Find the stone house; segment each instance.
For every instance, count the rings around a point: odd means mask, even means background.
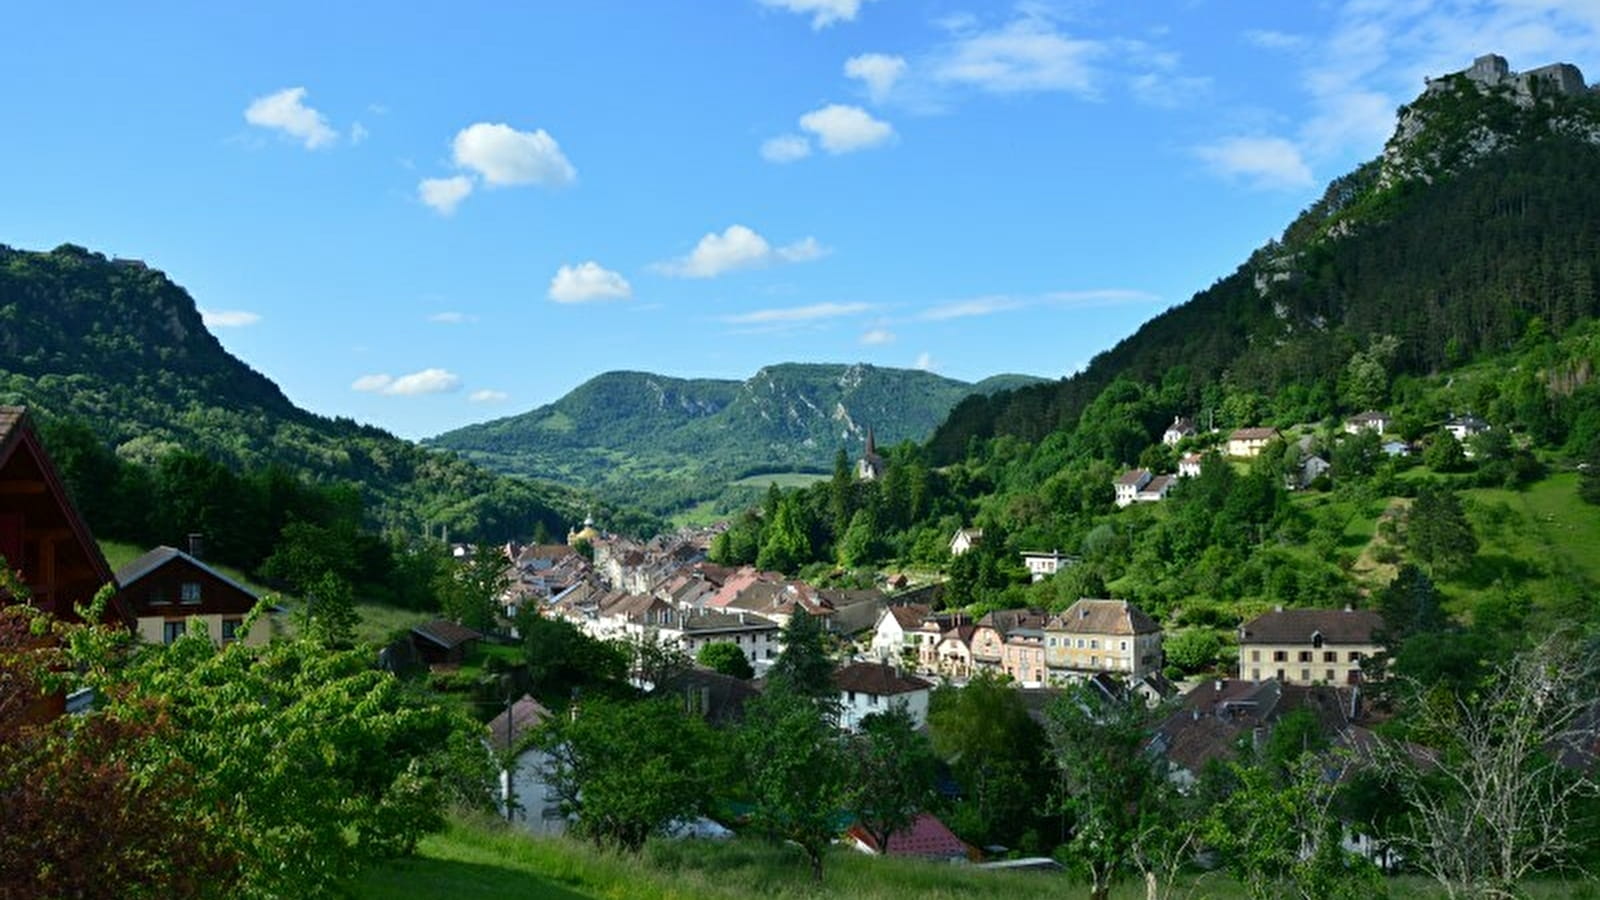
[[[1063,613],[1050,619],[1044,627],[1046,665],[1050,677],[1056,680],[1070,680],[1098,672],[1115,672],[1136,680],[1160,669],[1163,663],[1161,630],[1149,616],[1127,601],[1083,598]]]
[[[1361,662],[1383,651],[1376,637],[1383,627],[1382,617],[1375,610],[1335,609],[1278,609],[1255,618],[1241,626],[1239,633],[1239,677],[1254,681],[1271,678],[1293,685],[1356,685],[1364,679]]]

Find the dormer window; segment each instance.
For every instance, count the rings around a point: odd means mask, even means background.
[[[1311,636],[1313,648],[1321,648],[1323,645],[1323,635],[1319,632],[1313,632]]]

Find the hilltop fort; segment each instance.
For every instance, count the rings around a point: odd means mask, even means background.
[[[1487,88],[1508,87],[1521,105],[1530,105],[1537,96],[1553,93],[1570,96],[1577,96],[1589,92],[1600,92],[1600,84],[1591,89],[1587,84],[1580,69],[1571,63],[1555,63],[1522,72],[1511,71],[1505,58],[1494,53],[1477,57],[1469,68],[1440,77],[1426,79],[1428,93],[1449,89],[1456,79],[1462,78]]]

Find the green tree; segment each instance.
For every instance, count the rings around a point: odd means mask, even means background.
[[[833,680],[834,663],[829,653],[828,640],[820,619],[809,614],[797,606],[779,635],[784,649],[767,673],[768,685],[802,696],[831,711],[838,695]]]
[[[348,647],[354,643],[356,626],[360,623],[360,617],[354,606],[353,592],[348,582],[335,573],[329,572],[311,582],[307,589],[304,604],[299,613],[300,627],[308,638],[330,647]]]
[[[518,614],[517,627],[535,696],[547,705],[566,706],[578,691],[594,691],[604,694],[623,692],[629,665],[628,652],[619,645],[596,640],[566,620],[542,617],[536,610],[524,609]]]
[[[723,641],[706,644],[698,651],[697,660],[699,664],[719,673],[742,679],[751,679],[755,674],[742,648],[732,643]]]
[[[499,619],[500,597],[510,583],[506,560],[499,553],[485,548],[461,561],[448,561],[433,583],[441,611],[446,617],[464,626],[486,633],[495,629]]]
[[[573,718],[556,718],[536,739],[552,761],[546,772],[566,811],[576,816],[577,831],[599,844],[637,854],[649,836],[659,833],[671,823],[703,812],[709,799],[723,782],[724,769],[718,762],[718,745],[704,721],[684,714],[680,705],[670,700],[619,701],[596,699],[583,702]]]
[[[886,711],[869,715],[862,720],[859,733],[849,743],[851,760],[848,805],[859,823],[873,838],[882,852],[887,852],[891,836],[910,827],[916,817],[934,799],[937,761],[926,738],[917,729],[913,718],[904,706],[895,704]]]
[[[984,670],[963,687],[941,686],[932,693],[928,723],[933,748],[951,767],[962,793],[953,810],[952,828],[975,844],[1014,843],[1038,820],[1039,798],[1046,796],[1048,783],[1043,753],[1046,743],[1044,731],[1029,715],[1018,690]]]
[[[885,549],[882,542],[880,528],[869,508],[864,508],[855,512],[839,543],[838,560],[842,566],[853,568],[869,565],[882,557]]]
[[[1187,673],[1208,671],[1215,665],[1222,648],[1221,641],[1214,630],[1207,628],[1188,628],[1174,634],[1164,642],[1162,648],[1168,663]]]
[[[1420,488],[1406,518],[1406,546],[1413,556],[1435,574],[1452,574],[1467,568],[1478,549],[1478,542],[1458,496],[1447,488],[1429,484]]]
[[[1392,651],[1396,650],[1407,640],[1416,635],[1442,631],[1451,626],[1451,620],[1442,606],[1440,597],[1432,581],[1422,569],[1412,564],[1401,565],[1392,581],[1376,596],[1376,606],[1384,621],[1384,644]]]
[[[770,684],[766,693],[747,704],[745,721],[739,733],[742,764],[752,805],[750,821],[759,832],[775,840],[791,841],[805,853],[815,881],[822,882],[824,853],[841,829],[840,813],[848,797],[848,765],[841,734],[811,699],[780,684]]]
[[[798,490],[780,497],[774,515],[767,520],[763,532],[760,550],[756,559],[756,565],[763,569],[792,573],[812,558],[809,528]]]
[[[1464,471],[1470,467],[1459,441],[1450,432],[1441,430],[1432,436],[1423,453],[1423,462],[1434,471],[1440,473],[1452,473]]]
[[[1048,733],[1058,778],[1055,802],[1071,823],[1071,834],[1063,850],[1068,858],[1089,877],[1091,900],[1106,900],[1113,882],[1120,876],[1140,868],[1137,852],[1141,838],[1170,816],[1170,787],[1154,756],[1142,750],[1149,732],[1146,709],[1138,703],[1107,702],[1099,693],[1081,684],[1060,697],[1048,710]]]

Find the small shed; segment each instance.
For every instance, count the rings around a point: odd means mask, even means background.
[[[475,643],[484,638],[481,633],[448,620],[438,619],[412,627],[410,634],[412,642],[422,660],[429,665],[445,663],[460,663],[471,650]]]

